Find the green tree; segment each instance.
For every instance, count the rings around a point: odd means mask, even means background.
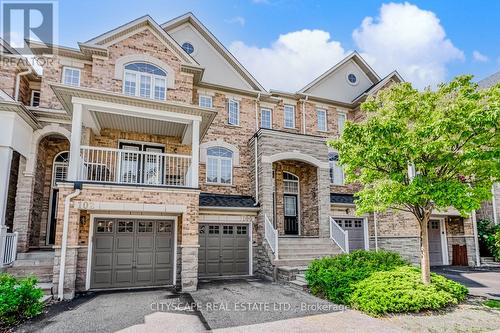
[[[360,107],[365,119],[356,123],[348,122],[340,138],[329,141],[329,145],[338,150],[341,164],[344,168],[347,182],[359,182],[363,187],[357,194],[357,213],[380,212],[390,209],[408,212],[414,215],[420,226],[422,282],[426,284],[430,283],[430,272],[427,225],[432,213],[454,207],[464,216],[479,208],[481,201],[490,199],[492,183],[498,181],[500,172],[500,137],[499,130],[500,108],[500,84],[483,90],[471,81],[472,76],[459,76],[449,83],[440,85],[435,91],[428,89],[419,92],[408,83],[396,84],[367,99]]]

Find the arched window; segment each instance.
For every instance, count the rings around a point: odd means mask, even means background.
[[[299,190],[299,178],[293,174],[292,174],[288,172],[283,172],[283,185],[284,193],[291,194],[298,194]]]
[[[233,153],[231,150],[221,147],[212,147],[207,149],[207,159],[206,168],[207,166],[206,179],[207,183],[232,184],[232,167]]]
[[[63,151],[65,152],[61,152],[55,156],[53,165],[52,186],[55,186],[58,181],[66,180],[67,178],[67,174],[69,162],[69,152],[67,151]]]
[[[136,62],[125,65],[123,84],[123,93],[127,95],[160,100],[166,100],[166,87],[167,73],[163,70],[152,64],[141,62]]]
[[[338,162],[339,160],[339,156],[337,152],[329,152],[328,156],[329,158],[330,180],[331,184],[338,185],[344,185],[344,175],[342,167],[340,166]]]

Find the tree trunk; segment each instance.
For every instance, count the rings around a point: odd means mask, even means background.
[[[424,219],[420,222],[421,254],[421,271],[422,281],[425,285],[430,284],[430,267],[429,246],[428,227],[429,219],[429,215],[425,214]]]

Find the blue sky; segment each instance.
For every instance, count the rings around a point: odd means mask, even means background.
[[[208,1],[195,0],[173,1],[166,0],[158,1],[79,1],[59,0],[59,44],[76,47],[78,41],[84,41],[145,14],[150,14],[159,24],[188,11],[193,12],[212,32],[267,88],[295,89],[332,65],[351,50],[358,50],[382,76],[395,67],[408,80],[421,87],[428,84],[432,85],[462,73],[470,73],[480,79],[500,69],[500,1],[413,1],[407,2],[391,1],[304,1],[266,0]],[[298,73],[298,79],[291,80],[280,74],[286,68],[290,68],[286,72]],[[276,67],[276,71],[269,72],[269,67]]]

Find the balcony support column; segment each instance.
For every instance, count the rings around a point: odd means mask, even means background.
[[[191,186],[198,189],[199,183],[199,142],[200,120],[192,120],[192,137],[191,166]]]
[[[82,129],[82,104],[74,103],[73,104],[72,127],[71,132],[70,153],[70,157],[68,169],[68,180],[73,181],[78,180],[78,172],[80,165],[80,152]]]

